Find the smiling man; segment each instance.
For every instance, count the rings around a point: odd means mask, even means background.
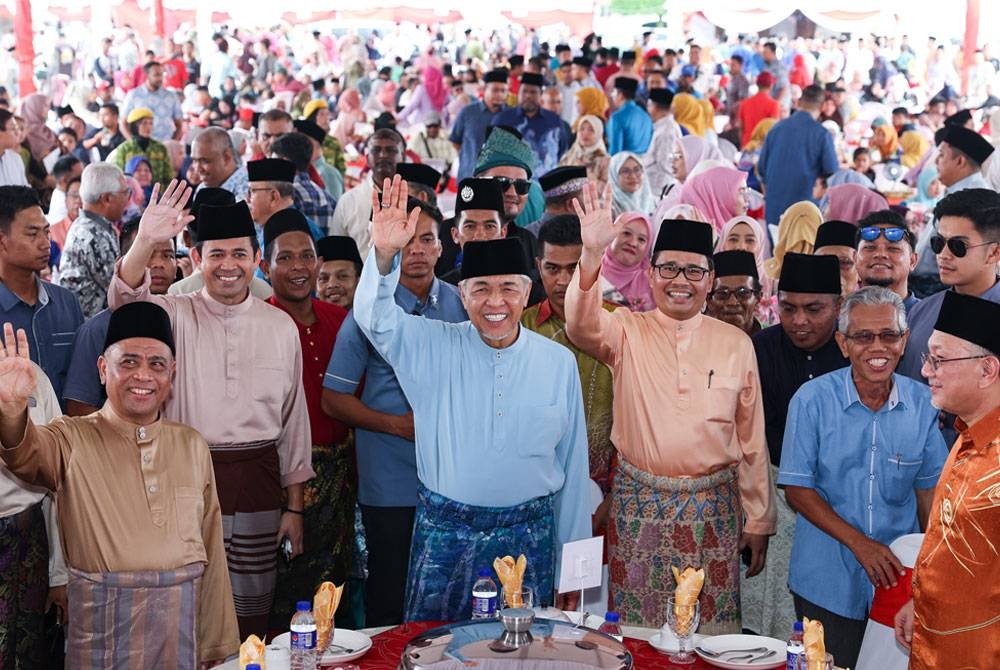
[[[59,492],[59,525],[67,563],[70,568],[67,666],[86,670],[137,665],[195,670],[203,663],[216,664],[237,650],[239,642],[223,545],[223,528],[211,460],[204,439],[192,428],[163,418],[159,409],[170,394],[176,367],[170,322],[163,309],[145,302],[124,306],[112,315],[98,367],[109,396],[101,410],[87,417],[58,418],[46,426],[37,426],[27,416],[35,389],[35,374],[28,360],[26,333],[5,324],[0,363],[0,454],[10,470],[26,481]]]
[[[390,365],[370,346],[351,313],[341,329],[324,381],[323,408],[331,416],[355,428],[356,451],[358,471],[358,494],[368,551],[365,609],[366,626],[395,625],[402,622],[410,550],[418,493],[413,410]],[[438,233],[442,216],[434,206],[411,197],[407,205],[408,211],[420,210],[414,235],[401,251],[399,283],[393,298],[406,313],[455,324],[468,320],[457,288],[436,278],[432,270],[442,251]]]
[[[856,266],[861,286],[880,286],[889,288],[902,298],[907,314],[920,300],[908,289],[909,274],[915,269],[918,257],[915,251],[916,237],[909,231],[903,218],[897,213],[888,209],[870,213],[858,221]]]
[[[701,612],[701,632],[708,634],[740,632],[739,550],[750,548],[752,575],[763,569],[770,534],[775,526],[774,489],[767,464],[760,387],[752,346],[744,332],[700,313],[713,280],[712,226],[698,221],[664,220],[654,246],[649,276],[656,309],[644,313],[621,309],[608,313],[601,308],[600,270],[605,250],[620,231],[613,221],[610,185],[600,203],[595,185],[588,184],[575,208],[580,217],[583,253],[566,294],[567,335],[573,343],[611,368],[614,380],[612,441],[618,449],[620,463],[614,477],[609,526],[610,599],[629,625],[659,626],[671,592],[670,567],[702,566],[706,573]]]
[[[232,192],[238,201],[246,199],[249,187],[247,169],[238,159],[229,134],[221,128],[211,127],[206,129],[197,136],[191,146],[191,160],[200,179],[199,189],[210,187],[224,189]]]
[[[793,593],[797,619],[805,616],[823,621],[826,648],[841,666],[856,667],[875,588],[894,587],[905,571],[888,545],[899,536],[919,531],[926,526],[937,480],[947,453],[929,391],[925,386],[893,372],[906,344],[905,311],[900,297],[884,287],[867,287],[845,298],[840,314],[836,341],[851,365],[805,383],[791,400],[784,439],[778,485],[784,485],[789,506],[798,513],[792,550],[788,583]]]
[[[736,250],[719,252],[714,255],[715,278],[708,299],[706,311],[708,315],[732,325],[751,335],[761,330],[760,322],[755,318],[755,312],[761,297],[761,288],[754,255],[745,251]]]
[[[470,322],[451,324],[406,314],[394,298],[400,275],[398,254],[414,236],[420,214],[415,208],[406,216],[407,186],[398,176],[384,184],[380,200],[374,197],[373,248],[363,271],[353,312],[359,328],[392,368],[413,408],[419,487],[404,618],[408,620],[454,620],[470,616],[468,589],[479,569],[498,556],[526,554],[529,567],[524,584],[536,592],[536,603],[552,603],[558,548],[565,542],[589,537],[586,430],[579,379],[574,359],[568,350],[519,326],[530,288],[527,263],[519,242],[509,239],[467,243],[462,270],[461,294]]]
[[[773,477],[778,476],[789,403],[796,392],[807,381],[849,365],[834,338],[842,289],[838,259],[834,256],[816,256],[788,253],[784,259],[778,286],[779,323],[754,335],[752,339],[760,374],[767,443]],[[795,616],[791,592],[786,588],[790,553],[795,529],[795,515],[787,503],[782,490],[776,494],[777,530],[769,547],[770,557],[761,579],[744,579],[743,626],[759,634],[771,636],[784,634],[788,621]]]
[[[318,272],[319,261],[307,218],[296,209],[284,209],[271,216],[264,227],[264,254],[260,265],[275,291],[268,302],[291,316],[297,328],[302,351],[302,380],[309,414],[312,443],[312,464],[317,476],[306,484],[304,523],[310,530],[303,555],[286,566],[279,567],[275,603],[270,615],[270,628],[283,628],[294,613],[296,602],[319,582],[330,581],[339,584],[347,583],[353,551],[355,490],[351,447],[348,443],[348,427],[324,414],[321,404],[323,378],[347,311],[342,307],[315,299],[311,295]],[[343,595],[350,602],[350,592]]]
[[[205,437],[211,451],[223,517],[223,526],[241,637],[265,634],[275,585],[278,545],[284,537],[291,541],[293,557],[303,552],[304,483],[315,476],[310,461],[311,439],[308,410],[302,379],[302,355],[297,329],[291,317],[249,294],[249,286],[261,254],[247,203],[224,206],[199,206],[196,250],[200,258],[205,288],[193,294],[152,296],[146,266],[155,246],[178,235],[191,218],[183,213],[191,189],[172,183],[160,198],[154,197],[143,215],[133,247],[117,265],[108,296],[111,307],[142,300],[158,303],[169,313],[180,362],[190,371],[178,378],[164,409],[165,416],[192,426]]]
[[[316,241],[316,248],[320,261],[316,285],[316,295],[321,300],[350,310],[353,304],[356,289],[363,265],[357,246],[353,238],[346,236],[328,236]]]

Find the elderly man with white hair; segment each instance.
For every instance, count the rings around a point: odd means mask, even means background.
[[[121,170],[110,163],[95,163],[86,167],[81,176],[80,194],[83,204],[80,214],[69,229],[61,257],[59,269],[59,284],[76,294],[85,317],[89,318],[107,306],[107,291],[111,281],[115,261],[119,253],[119,242],[113,223],[120,219],[131,197],[131,191]]]

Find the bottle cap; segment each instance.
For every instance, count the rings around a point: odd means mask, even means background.
[[[480,568],[478,572],[478,576],[481,578],[486,578],[490,576],[490,572],[488,568]]]
[[[260,665],[255,663],[250,663],[245,666],[245,670],[261,670]]]
[[[610,623],[618,623],[620,619],[620,614],[616,612],[612,612],[608,611],[605,616],[605,620]]]
[[[793,626],[793,631],[796,632],[803,632],[804,630],[803,622],[799,621],[796,621]]]
[[[296,611],[307,611],[311,610],[311,603],[308,601],[298,601],[296,605]]]

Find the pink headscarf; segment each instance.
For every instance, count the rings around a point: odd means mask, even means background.
[[[734,168],[716,167],[690,178],[684,183],[680,199],[680,203],[693,205],[704,214],[717,233],[721,231],[725,223],[737,215],[736,204],[739,189],[746,185],[746,173]]]
[[[754,232],[757,237],[758,245],[754,256],[760,282],[765,288],[765,295],[768,295],[771,282],[764,269],[765,253],[765,231],[761,224],[755,219],[745,215],[730,218],[722,227],[715,251],[719,252],[724,250],[725,240],[736,225],[743,223],[749,226]]]
[[[399,86],[395,82],[389,81],[383,86],[382,86],[377,95],[379,101],[387,111],[394,112],[396,109],[396,98],[395,94]]]
[[[653,310],[655,305],[648,277],[649,259],[649,251],[654,243],[652,224],[648,217],[639,212],[631,211],[620,214],[613,224],[618,229],[633,220],[640,220],[646,225],[649,236],[648,245],[641,261],[633,267],[626,267],[614,259],[610,244],[606,250],[602,260],[601,275],[617,289],[626,299],[631,310],[639,312]]]
[[[687,135],[678,139],[684,159],[686,172],[690,174],[693,169],[703,160],[716,159],[725,159],[718,147],[705,139],[696,135]]]
[[[435,110],[439,112],[443,109],[448,97],[448,91],[444,83],[442,71],[438,67],[430,66],[423,69],[423,84],[428,95]]]
[[[880,210],[887,209],[889,205],[885,197],[878,193],[859,184],[845,184],[829,188],[827,192],[828,204],[824,213],[824,220],[841,220],[854,224],[869,213]]]
[[[39,93],[28,95],[21,103],[20,114],[25,122],[27,133],[27,140],[31,153],[36,159],[40,160],[58,145],[58,139],[55,133],[46,126],[46,122],[50,101],[48,97]]]

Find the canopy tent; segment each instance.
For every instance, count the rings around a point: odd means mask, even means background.
[[[835,32],[883,32],[897,23],[897,16],[906,10],[903,0],[885,0],[875,4],[868,0],[839,0],[833,3],[804,0],[755,0],[751,3],[744,0],[717,0],[712,2],[689,7],[691,11],[699,11],[713,24],[731,33],[754,33],[763,31],[778,24],[790,16],[797,10],[818,25]]]

